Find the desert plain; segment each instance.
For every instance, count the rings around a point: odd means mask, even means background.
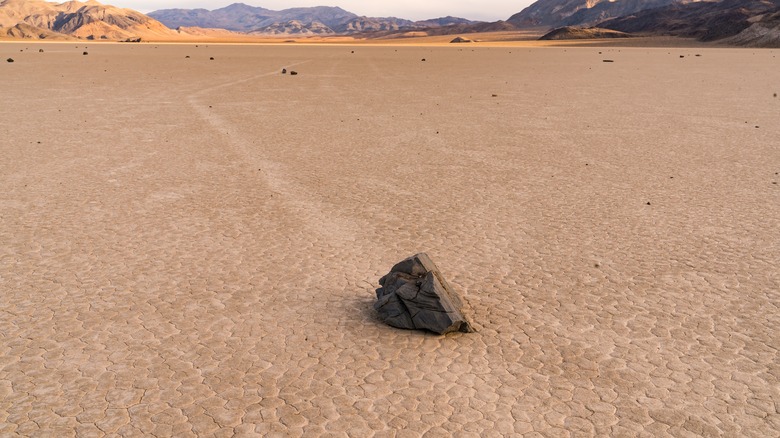
[[[269,45],[54,43],[0,43],[0,435],[69,437],[306,436],[400,437],[739,436],[780,436],[780,62],[780,51],[708,47],[542,46],[537,43],[441,45]],[[479,332],[441,336],[386,327],[372,308],[379,279],[396,261],[425,250],[468,303]]]

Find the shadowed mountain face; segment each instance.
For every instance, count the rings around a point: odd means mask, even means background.
[[[613,1],[603,0],[539,0],[518,13],[509,18],[509,22],[519,27],[544,26],[556,27],[582,25],[592,25],[610,18],[624,16],[639,11],[681,2],[686,3],[691,0],[617,0]]]
[[[0,26],[7,28],[5,32],[8,36],[32,38],[56,38],[60,35],[91,39],[120,39],[136,37],[165,36],[176,35],[173,31],[167,28],[163,24],[136,11],[102,4],[92,0],[85,2],[71,1],[60,4],[47,2],[40,0],[3,0],[0,4]]]
[[[780,47],[780,8],[776,8],[771,11],[761,16],[760,20],[756,21],[751,20],[752,24],[735,36],[728,38],[724,41],[730,44],[742,46],[757,47]]]
[[[755,22],[760,20],[762,15],[772,12],[780,6],[780,0],[725,0],[718,2],[703,2],[687,4],[679,4],[642,11],[631,15],[610,20],[600,23],[598,27],[633,33],[657,34],[696,38],[702,41],[712,41],[735,36],[747,29]],[[771,24],[765,27],[771,28]]]

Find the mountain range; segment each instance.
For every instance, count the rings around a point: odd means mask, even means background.
[[[530,27],[553,29],[563,28],[547,38],[596,38],[629,35],[670,35],[737,45],[780,47],[780,0],[539,0],[508,19],[491,23],[477,22],[451,16],[419,21],[393,17],[370,17],[360,16],[338,7],[291,8],[278,11],[237,3],[216,10],[196,9],[164,9],[145,15],[133,10],[104,5],[94,0],[51,3],[41,0],[0,0],[0,38],[58,39],[153,40],[180,40],[204,38],[243,38],[260,35],[305,36],[353,35],[359,37],[400,37],[411,31],[417,35],[449,35],[479,32],[508,32]]]
[[[344,35],[376,31],[397,31],[403,29],[427,28],[477,23],[466,19],[455,17],[444,17],[416,22],[396,17],[364,17],[347,11],[341,8],[324,6],[303,8],[293,8],[276,11],[260,7],[256,7],[240,3],[236,3],[215,10],[197,9],[165,9],[152,12],[147,15],[172,28],[186,27],[217,28],[252,34],[339,34]]]

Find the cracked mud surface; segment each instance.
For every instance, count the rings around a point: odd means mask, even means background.
[[[687,49],[455,48],[89,45],[89,58],[72,45],[0,44],[17,62],[0,67],[0,310],[0,436],[375,436],[379,437],[514,436],[779,436],[780,242],[780,164],[776,50],[695,49],[704,56],[679,58]],[[441,336],[393,329],[380,323],[372,308],[377,281],[396,261],[425,250],[470,304],[479,333]],[[279,75],[282,67],[295,68],[299,76]]]

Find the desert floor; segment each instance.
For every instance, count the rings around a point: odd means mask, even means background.
[[[0,51],[0,436],[324,436],[685,436],[777,436],[780,432],[780,96],[780,51],[751,49],[484,47],[471,45],[444,47],[156,45],[4,43]],[[427,251],[471,306],[479,333],[442,336],[394,329],[380,322],[372,307],[379,278],[397,261],[420,251]],[[299,71],[297,76],[279,74],[282,68]]]

